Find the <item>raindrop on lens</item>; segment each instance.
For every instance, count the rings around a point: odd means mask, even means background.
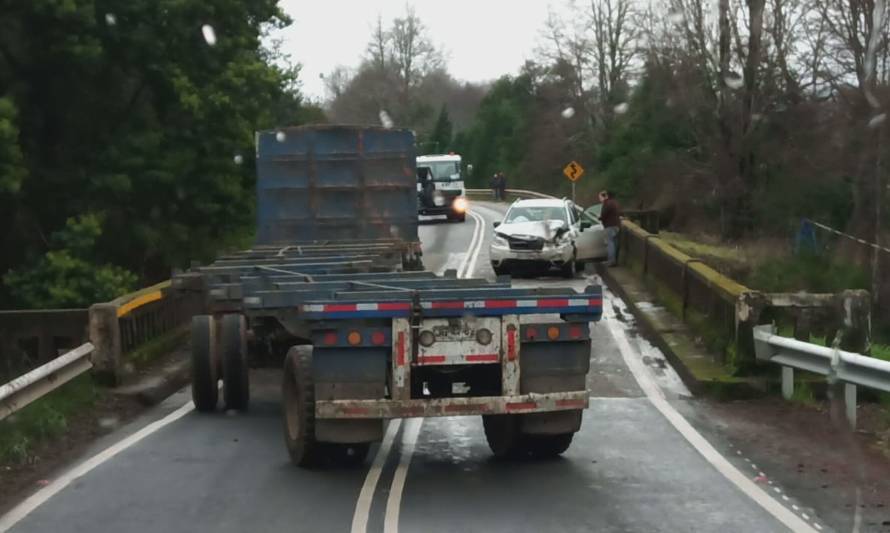
[[[106,13],[105,16],[105,20],[106,24],[110,26],[114,26],[116,23],[116,16],[112,13]]]
[[[384,128],[392,128],[394,124],[390,116],[384,109],[379,112],[379,117],[381,124]]]
[[[561,112],[561,116],[565,119],[569,119],[573,117],[575,113],[575,111],[573,107],[567,107]]]
[[[744,78],[738,74],[734,73],[728,73],[724,78],[724,82],[728,88],[736,90],[742,88],[744,84]]]
[[[868,128],[876,128],[885,122],[886,118],[886,113],[882,113],[871,118],[868,123]]]
[[[685,18],[682,12],[678,10],[672,10],[668,16],[669,21],[674,24],[678,25],[684,22]]]
[[[397,238],[399,237],[400,232],[398,226],[394,225],[390,225],[389,231],[392,237]]]
[[[286,139],[286,134],[282,131],[278,131],[276,134],[276,140],[279,142],[284,142]]]
[[[625,113],[628,111],[629,105],[626,101],[615,106],[614,109],[615,114],[619,114],[620,115]]]
[[[210,24],[206,24],[202,26],[202,33],[205,40],[208,45],[213,46],[217,43],[217,39],[214,28]]]
[[[445,204],[445,200],[444,196],[441,192],[437,191],[433,194],[433,199],[434,205],[438,206],[442,206]]]
[[[240,154],[236,154],[233,158],[234,163],[237,165],[241,165],[243,162],[243,156]]]

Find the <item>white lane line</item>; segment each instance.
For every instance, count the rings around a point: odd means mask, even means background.
[[[475,223],[473,234],[467,253],[460,265],[457,274],[459,278],[466,278],[468,269],[471,262],[475,263],[474,257],[478,255],[481,248],[482,234],[485,224],[483,218],[471,211],[468,211]]]
[[[635,357],[624,331],[613,323],[613,319],[602,320],[612,333],[624,361],[651,403],[698,452],[706,460],[723,476],[775,518],[794,532],[815,532],[809,524],[779,503],[736,468],[725,458],[668,402],[660,388],[656,385],[639,359]],[[603,298],[604,313],[610,318],[615,316],[610,298]]]
[[[468,267],[463,277],[468,278],[472,277],[475,273],[477,261],[484,244],[484,237],[485,221],[483,217],[477,213],[470,211],[471,216],[476,220],[477,226],[479,229],[479,238],[476,246],[476,250],[471,254],[471,259],[468,265]]]
[[[194,409],[194,404],[190,401],[161,419],[149,424],[133,434],[114,444],[65,473],[48,485],[37,492],[15,507],[0,519],[0,532],[6,532],[35,509],[64,489],[73,481],[84,475],[142,440],[146,437],[183,417]]]
[[[407,420],[405,430],[403,434],[400,461],[393,478],[387,501],[384,522],[384,533],[397,533],[402,495],[406,480],[407,473],[423,421],[422,417]]]
[[[397,533],[402,495],[415,445],[424,419],[419,419],[411,419],[406,423],[406,427],[403,437],[400,461],[393,478],[388,496],[384,520],[384,533]],[[472,276],[478,256],[482,248],[485,219],[472,211],[468,211],[476,224],[467,255],[458,272],[458,278],[466,278]],[[364,533],[365,529],[357,530],[353,527],[352,533]],[[365,525],[367,522],[369,509],[365,514]]]
[[[376,454],[371,467],[366,475],[355,509],[350,533],[366,533],[374,493],[393,442],[401,424],[402,419],[395,419],[390,421],[384,438]]]

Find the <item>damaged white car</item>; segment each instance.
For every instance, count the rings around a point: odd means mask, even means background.
[[[503,221],[494,224],[495,230],[490,247],[490,257],[493,270],[498,275],[557,269],[566,277],[574,277],[579,263],[606,258],[606,246],[604,230],[599,220],[598,205],[584,211],[567,199],[535,199],[531,200],[518,200],[511,205]]]

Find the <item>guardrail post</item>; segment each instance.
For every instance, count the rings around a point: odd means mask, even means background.
[[[841,318],[837,335],[841,337],[839,345],[840,349],[858,353],[868,353],[870,342],[870,310],[871,300],[868,292],[860,290],[848,290],[838,294],[838,313]],[[833,417],[838,418],[842,410],[850,429],[855,429],[857,420],[857,386],[849,383],[836,382],[830,385],[830,389]]]
[[[92,356],[92,360],[95,370],[94,374],[98,380],[110,385],[118,384],[121,368],[121,336],[117,311],[117,305],[109,303],[93,304],[89,309],[89,333],[90,339],[95,348]]]
[[[789,400],[793,397],[794,389],[794,367],[782,366],[782,394],[784,399]]]

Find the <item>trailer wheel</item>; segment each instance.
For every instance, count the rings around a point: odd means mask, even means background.
[[[282,391],[284,430],[285,441],[292,462],[297,466],[308,467],[317,464],[321,454],[321,447],[315,438],[315,416],[314,385],[312,377],[312,347],[307,345],[291,347],[287,354],[284,365],[284,374]]]
[[[245,410],[249,403],[249,375],[247,361],[247,342],[246,321],[244,316],[239,314],[230,314],[222,316],[221,325],[220,345],[222,364],[224,402],[226,409]]]
[[[569,448],[575,433],[562,433],[564,434],[546,435],[528,435],[524,437],[529,447],[529,451],[534,457],[541,458],[551,458],[562,454]]]
[[[211,412],[215,410],[218,400],[218,378],[216,358],[216,340],[215,323],[213,317],[208,315],[199,315],[192,318],[191,335],[191,380],[193,401],[197,410],[201,412]]]
[[[515,415],[483,415],[483,425],[485,434],[489,447],[496,458],[502,459],[511,458],[516,458],[522,455],[525,450],[523,445],[524,441],[523,437],[519,431],[519,418]]]

